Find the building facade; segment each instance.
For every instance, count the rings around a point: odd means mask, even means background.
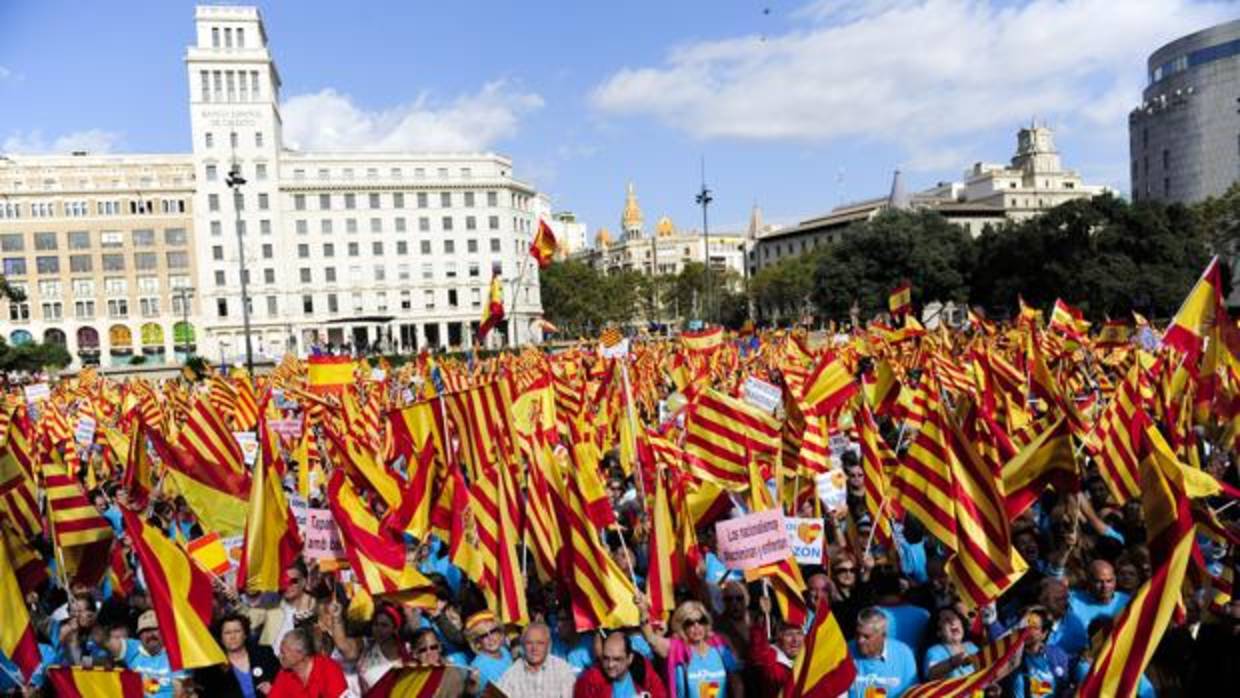
[[[8,343],[49,342],[66,346],[77,365],[129,365],[137,355],[157,364],[194,352],[200,330],[197,305],[192,293],[195,266],[194,221],[194,169],[187,155],[93,156],[77,154],[64,156],[0,156],[0,250],[5,278],[26,297],[23,302],[10,302],[0,318],[0,331]]]
[[[923,191],[906,194],[901,173],[896,170],[889,195],[838,206],[825,214],[808,219],[796,225],[770,231],[758,237],[747,260],[751,275],[780,261],[839,241],[853,224],[866,221],[886,210],[935,210],[950,222],[963,228],[975,238],[987,227],[1030,218],[1068,201],[1096,196],[1104,192],[1106,187],[1086,184],[1077,172],[1064,168],[1050,128],[1035,123],[1018,131],[1016,152],[1009,165],[977,162],[965,172],[962,181],[943,182]]]
[[[1157,49],[1148,60],[1148,83],[1143,92],[1142,103],[1129,114],[1131,189],[1133,201],[1193,202],[1224,193],[1240,176],[1240,20],[1235,20],[1184,36]]]
[[[306,153],[283,147],[279,106],[280,81],[259,11],[251,7],[197,7],[197,42],[186,51],[195,173],[199,179],[194,206],[206,351],[236,358],[244,352],[241,257],[245,263],[253,351],[269,356],[325,345],[408,351],[429,347],[471,347],[493,273],[505,280],[506,324],[488,339],[488,344],[536,342],[541,336],[532,323],[541,313],[537,275],[527,262],[529,241],[536,229],[536,190],[514,178],[510,159],[490,153],[434,154],[398,153]],[[246,184],[229,187],[229,172],[238,172]]]
[[[708,258],[707,245],[709,243],[709,260],[712,271],[733,270],[739,277],[745,274],[744,262],[747,236],[741,233],[727,232],[712,232],[707,239],[701,231],[677,229],[669,216],[660,217],[651,235],[645,233],[644,215],[639,205],[634,187],[631,183],[627,187],[625,203],[620,220],[621,237],[617,240],[605,227],[596,232],[594,247],[577,250],[572,257],[609,273],[624,270],[635,271],[650,276],[678,275],[689,262],[705,263]]]
[[[502,275],[507,319],[486,341],[489,346],[540,340],[538,274],[527,253],[541,210],[550,216],[550,201],[514,176],[511,159],[492,153],[299,152],[283,145],[279,104],[280,80],[260,13],[253,7],[197,7],[194,42],[186,51],[192,153],[168,155],[0,156],[0,243],[5,277],[28,297],[0,311],[0,333],[9,342],[50,341],[66,344],[78,365],[123,365],[140,355],[155,363],[174,361],[192,351],[228,362],[246,356],[245,312],[249,313],[251,351],[260,359],[327,346],[403,351],[473,345],[493,274]],[[243,277],[248,304],[242,307]]]

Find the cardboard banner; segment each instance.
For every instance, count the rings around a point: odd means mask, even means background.
[[[782,390],[777,386],[753,377],[748,377],[742,386],[742,399],[747,403],[763,411],[774,413],[783,406]]]
[[[792,553],[798,563],[805,564],[822,564],[825,534],[823,520],[819,518],[789,518],[784,519],[786,532]]]
[[[784,525],[782,514],[777,508],[716,522],[716,537],[719,559],[730,569],[746,570],[778,562],[788,557],[790,553],[789,541]]]
[[[310,508],[305,505],[305,500],[295,495],[288,497],[291,512],[298,525],[304,543],[303,556],[306,560],[319,560],[321,569],[325,569],[324,562],[344,562],[347,558],[336,525],[329,509],[323,508]]]

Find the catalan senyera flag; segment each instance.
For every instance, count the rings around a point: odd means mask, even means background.
[[[719,326],[698,331],[684,332],[680,335],[680,339],[682,347],[692,352],[711,352],[723,345],[723,328]]]
[[[68,579],[93,586],[101,580],[107,569],[108,553],[113,541],[113,530],[88,499],[79,482],[67,472],[63,464],[50,463],[43,466],[43,481],[47,498],[48,518],[54,543],[59,550]]]
[[[47,669],[47,678],[58,698],[142,698],[146,695],[143,675],[135,671],[126,669],[110,669],[53,666]]]
[[[147,446],[147,428],[144,418],[136,420],[128,442],[128,451],[125,455],[125,469],[122,485],[128,491],[131,504],[143,509],[149,501],[154,485],[154,467]]]
[[[602,545],[592,524],[587,517],[580,492],[575,479],[570,476],[565,485],[565,495],[557,511],[560,527],[566,538],[557,562],[560,578],[568,589],[576,629],[583,631],[598,628],[627,627],[636,622],[638,613],[634,600],[635,588],[631,580]]]
[[[1221,273],[1217,255],[1211,261],[1182,304],[1179,310],[1165,331],[1162,340],[1164,345],[1173,347],[1191,359],[1196,357],[1202,349],[1203,340],[1215,324],[1228,321],[1223,296]]]
[[[1003,465],[1002,478],[1006,512],[1009,520],[1014,520],[1034,503],[1048,485],[1053,485],[1058,493],[1077,492],[1080,488],[1080,479],[1070,434],[1065,416],[1061,416],[1045,429],[1013,458]]]
[[[890,292],[888,300],[888,307],[891,314],[896,316],[905,314],[911,311],[912,307],[911,294],[911,282],[904,280]]]
[[[415,568],[406,562],[403,538],[382,526],[346,481],[342,470],[335,470],[328,483],[328,496],[329,504],[340,533],[342,543],[354,574],[367,592],[376,597],[382,596],[422,608],[433,608],[436,601],[433,584]]]
[[[1132,441],[1132,425],[1151,390],[1138,360],[1129,368],[1126,378],[1118,385],[1110,402],[1096,421],[1094,427],[1095,439],[1087,443],[1098,466],[1099,473],[1115,500],[1121,504],[1139,496],[1139,482],[1138,459]]]
[[[868,407],[863,405],[855,420],[858,430],[861,455],[861,463],[865,477],[865,506],[873,525],[878,526],[875,536],[881,545],[893,541],[890,521],[882,512],[885,500],[888,495],[887,475],[898,467],[898,460],[879,432],[877,424]]]
[[[299,530],[284,493],[275,463],[278,456],[274,436],[268,426],[265,416],[259,416],[257,422],[260,458],[252,479],[247,522],[236,581],[238,589],[253,593],[278,591],[287,584],[287,570],[301,554],[303,545]]]
[[[26,538],[35,538],[43,529],[36,492],[35,484],[14,454],[10,444],[0,445],[0,517],[7,517]]]
[[[661,470],[656,477],[654,497],[651,503],[647,585],[646,595],[649,600],[649,611],[652,617],[665,621],[668,615],[675,607],[673,561],[677,552],[675,531],[668,496],[665,475]]]
[[[879,360],[874,365],[872,370],[866,372],[863,376],[863,388],[866,400],[875,415],[883,416],[892,414],[898,401],[901,390],[901,384],[890,364],[887,360]]]
[[[914,686],[904,694],[904,698],[963,698],[974,695],[998,679],[1000,673],[1010,662],[1014,661],[1026,642],[1029,632],[1026,628],[1020,627],[1010,631],[984,647],[974,654],[971,663],[977,668],[972,672],[962,677],[941,679],[922,683]]]
[[[25,600],[25,596],[15,573],[15,561],[10,558],[8,546],[0,540],[0,618],[4,619],[0,624],[0,653],[10,658],[21,670],[25,677],[30,677],[37,669],[41,661],[41,656],[37,645],[35,629],[31,621]]]
[[[822,594],[811,626],[806,633],[802,651],[796,658],[791,669],[791,680],[785,685],[783,698],[836,698],[848,692],[856,676],[857,671],[839,624],[831,612],[827,594]]]
[[[200,464],[235,474],[243,474],[247,473],[241,448],[228,425],[208,400],[199,399],[195,404],[177,437],[177,444],[183,451]]]
[[[342,435],[329,425],[324,430],[328,437],[329,451],[340,469],[348,474],[351,478],[372,489],[382,498],[389,509],[400,508],[402,494],[399,480],[386,465],[376,459],[375,454],[364,445],[347,433]]]
[[[442,400],[421,401],[399,410],[392,410],[387,413],[389,429],[393,436],[394,453],[404,457],[408,475],[401,498],[400,513],[395,517],[402,529],[420,540],[425,539],[431,530],[431,512],[435,497],[434,491],[438,470],[448,463],[442,432],[444,421]]]
[[[307,358],[307,370],[309,390],[313,393],[322,394],[338,394],[346,386],[354,382],[354,374],[358,364],[348,355],[320,355]]]
[[[212,617],[213,595],[210,577],[192,562],[185,551],[168,539],[163,531],[147,525],[138,514],[123,508],[124,526],[142,570],[144,580],[151,597],[151,605],[157,617],[172,671],[226,663],[227,659],[210,632],[209,625]]]
[[[162,433],[152,430],[148,435],[154,448],[164,465],[168,477],[184,498],[206,530],[217,532],[224,536],[240,535],[244,533],[250,489],[250,479],[248,475],[230,470],[212,460],[198,460],[166,441]]]
[[[914,515],[944,546],[953,551],[958,549],[958,533],[955,513],[953,475],[955,454],[951,447],[949,428],[941,402],[937,394],[930,389],[924,392],[927,405],[924,420],[903,457],[902,467],[897,468],[891,479],[891,492],[906,511]]]
[[[557,241],[554,234],[546,221],[540,218],[538,230],[529,247],[529,253],[536,261],[540,269],[549,266],[557,250]]]
[[[499,273],[493,273],[487,296],[487,301],[484,305],[478,332],[478,342],[483,342],[490,331],[505,320],[505,310],[503,300],[503,291],[502,278]]]
[[[435,698],[447,672],[463,670],[449,666],[429,667],[420,667],[406,666],[391,669],[373,686],[364,693],[363,698]]]
[[[1085,698],[1108,697],[1130,698],[1137,695],[1141,676],[1181,602],[1185,577],[1194,548],[1194,529],[1188,498],[1216,494],[1220,488],[1209,474],[1185,466],[1177,460],[1154,425],[1143,415],[1137,419],[1146,425],[1142,438],[1141,482],[1142,504],[1154,573],[1140,588],[1114,622],[1110,634],[1095,655],[1089,673],[1081,684],[1078,695]]]
[[[860,391],[859,383],[840,358],[824,358],[819,363],[806,381],[801,397],[802,409],[807,416],[828,416],[841,408],[855,395]]]
[[[49,569],[42,555],[32,544],[33,539],[24,536],[11,521],[0,519],[0,544],[7,546],[9,564],[13,570],[24,595],[36,590],[50,578]],[[113,548],[119,550],[119,545]]]
[[[761,410],[713,389],[705,389],[687,406],[685,446],[686,461],[694,475],[734,491],[742,491],[750,485],[750,465],[759,457],[775,458],[781,446],[781,425],[772,416]]]

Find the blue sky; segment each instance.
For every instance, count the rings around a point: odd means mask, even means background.
[[[883,194],[898,166],[912,189],[955,177],[974,161],[1003,162],[1012,155],[1016,129],[1034,117],[1053,126],[1065,162],[1094,182],[1128,190],[1126,113],[1139,102],[1147,55],[1164,41],[1237,15],[1237,3],[1184,0],[1042,0],[998,2],[971,0],[823,0],[816,2],[455,2],[259,2],[282,79],[286,138],[305,148],[487,148],[513,156],[517,174],[552,195],[555,207],[575,210],[592,228],[617,229],[626,181],[634,181],[649,227],[663,213],[684,227],[701,225],[694,199],[703,155],[713,196],[712,229],[740,228],[757,201],[769,221],[793,222],[847,200]],[[190,148],[183,50],[193,40],[193,2],[166,0],[90,2],[0,1],[0,152],[43,152],[77,148],[123,152],[184,152]]]

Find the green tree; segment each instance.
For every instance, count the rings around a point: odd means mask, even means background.
[[[0,336],[0,371],[36,372],[46,368],[62,368],[71,363],[72,357],[64,346],[56,343],[28,343],[20,345],[10,345]]]
[[[759,319],[777,324],[798,319],[813,295],[814,289],[815,270],[829,252],[821,248],[802,255],[782,260],[759,271],[750,281],[749,292]]]
[[[553,263],[539,272],[544,315],[565,333],[571,335],[591,335],[607,324],[628,324],[639,315],[641,296],[645,282],[641,274],[631,271],[619,271],[613,274],[607,274],[579,261],[570,260]]]

